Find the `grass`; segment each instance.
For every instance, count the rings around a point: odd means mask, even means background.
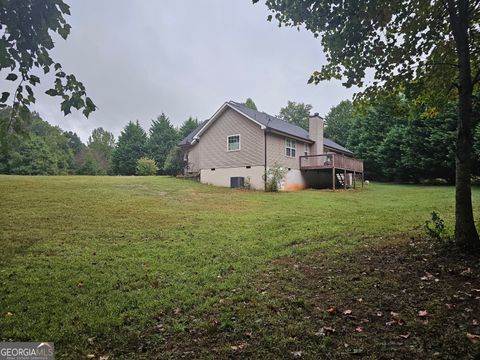
[[[28,177],[0,176],[0,185],[0,341],[54,341],[58,358],[82,358],[90,354],[128,359],[137,358],[260,356],[269,357],[274,343],[284,352],[272,356],[300,356],[291,349],[299,347],[291,332],[304,333],[309,326],[306,319],[292,323],[280,321],[286,314],[264,311],[285,301],[275,295],[263,292],[265,277],[279,259],[302,259],[309,265],[313,258],[338,260],[363,250],[365,243],[377,250],[393,241],[407,244],[411,236],[418,236],[431,211],[436,210],[446,221],[447,226],[452,227],[454,191],[453,187],[437,187],[373,184],[361,191],[334,192],[313,190],[273,194],[225,189],[164,177]],[[258,328],[257,316],[268,313],[271,324],[287,324],[292,329],[259,332],[258,337],[249,333],[249,329]],[[473,193],[477,221],[480,211],[480,192],[477,188]],[[295,289],[296,284],[279,278],[275,285]],[[328,348],[329,340],[323,337],[319,343]]]

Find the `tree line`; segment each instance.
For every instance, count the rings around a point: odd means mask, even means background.
[[[190,117],[178,128],[174,126],[166,115],[162,114],[152,121],[148,133],[142,128],[138,121],[129,123],[125,126],[117,140],[112,133],[101,127],[94,129],[85,144],[75,132],[63,131],[59,126],[53,126],[41,118],[38,113],[33,112],[28,116],[20,131],[10,132],[0,137],[1,146],[0,157],[0,173],[5,174],[32,175],[144,175],[162,174],[173,175],[179,174],[183,168],[183,156],[176,144],[200,124],[196,118]],[[0,109],[0,126],[4,127],[10,120],[11,108]]]
[[[403,93],[381,95],[372,100],[360,101],[356,103],[346,100],[333,107],[326,117],[325,136],[353,151],[356,157],[363,159],[367,176],[376,180],[403,182],[422,182],[441,181],[451,184],[455,184],[455,159],[458,113],[455,102],[448,102],[441,108],[433,108],[409,99]],[[472,175],[480,176],[480,108],[478,98],[474,110],[474,150]]]

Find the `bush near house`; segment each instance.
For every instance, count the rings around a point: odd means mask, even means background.
[[[155,161],[155,160],[146,157],[142,157],[144,158],[140,158],[137,162],[136,169],[136,174],[140,176],[151,176],[156,175],[159,169]]]

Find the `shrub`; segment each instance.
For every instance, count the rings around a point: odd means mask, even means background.
[[[251,180],[250,176],[246,176],[248,177],[245,177],[244,182],[244,189],[250,190],[252,188],[251,185]]]
[[[146,157],[142,157],[137,161],[136,170],[136,174],[140,176],[149,176],[156,175],[157,171],[159,170],[157,165],[155,161],[152,159]]]
[[[287,169],[282,167],[276,163],[273,166],[268,169],[266,176],[266,191],[271,192],[275,192],[279,191],[280,187],[280,185],[285,176],[288,171]]]
[[[440,241],[448,239],[447,232],[444,221],[437,212],[433,211],[431,214],[431,220],[427,220],[425,223],[425,229],[428,236],[432,238]]]
[[[183,173],[185,163],[184,160],[184,155],[182,150],[178,146],[173,146],[167,155],[165,161],[163,170],[166,174],[175,176]]]

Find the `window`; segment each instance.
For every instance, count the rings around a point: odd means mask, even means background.
[[[227,137],[227,151],[236,151],[240,150],[240,135],[232,135]]]
[[[304,146],[304,156],[308,156],[309,150],[309,145],[305,143]]]
[[[288,157],[296,157],[296,141],[292,139],[286,137],[285,154]]]

